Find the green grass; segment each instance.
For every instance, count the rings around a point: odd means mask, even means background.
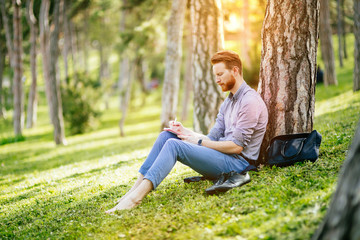
[[[58,147],[54,145],[46,107],[43,102],[39,109],[39,120],[37,128],[24,130],[25,141],[11,142],[12,132],[12,124],[10,120],[0,120],[0,139],[8,139],[0,148],[0,239],[177,239],[309,239],[317,228],[325,214],[336,185],[339,172],[359,119],[360,105],[360,92],[352,93],[352,59],[347,59],[344,69],[337,69],[339,86],[325,88],[322,84],[317,86],[315,122],[314,126],[323,136],[319,160],[314,163],[304,163],[284,168],[275,168],[263,167],[260,172],[251,173],[251,183],[218,196],[206,196],[203,191],[213,183],[209,182],[184,184],[182,178],[198,174],[179,163],[157,189],[148,195],[139,207],[121,212],[114,216],[105,215],[104,211],[114,206],[114,202],[129,190],[136,178],[138,169],[148,153],[159,131],[160,121],[160,91],[148,97],[145,106],[140,107],[138,103],[130,110],[126,125],[127,137],[119,138],[118,121],[120,117],[117,107],[117,99],[113,99],[108,110],[102,116],[99,129],[85,134],[67,137],[69,145]],[[191,121],[187,121],[184,125],[191,126]]]

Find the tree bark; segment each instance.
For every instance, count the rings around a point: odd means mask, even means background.
[[[214,75],[213,76],[210,60],[212,55],[223,48],[224,39],[223,36],[223,21],[220,0],[191,0],[191,17],[193,28],[193,70],[194,92],[197,92],[194,95],[194,130],[203,134],[207,134],[215,122],[217,114],[224,97],[216,83]]]
[[[258,87],[258,91],[264,100],[267,106],[269,114],[269,121],[262,146],[261,157],[265,152],[265,150],[271,138],[278,135],[306,132],[311,132],[313,125],[315,94],[316,68],[316,57],[318,41],[319,21],[319,0],[283,0],[280,2],[276,0],[269,0],[267,4],[265,17],[262,30],[262,54],[260,70],[260,79]]]
[[[57,145],[62,144],[66,144],[64,129],[62,106],[60,87],[60,80],[58,79],[57,68],[57,63],[59,51],[58,45],[59,31],[59,20],[60,0],[56,0],[54,5],[53,12],[53,23],[52,30],[50,36],[50,53],[49,76],[49,81],[46,83],[49,84],[50,96],[52,108],[50,110],[50,114],[52,115],[54,130],[54,140]]]
[[[335,70],[335,62],[333,48],[332,37],[332,33],[330,23],[330,17],[329,0],[320,0],[320,24],[319,31],[320,39],[321,55],[325,66],[324,73],[324,86],[333,85],[337,85],[337,82]]]
[[[37,84],[36,53],[37,55],[36,48],[36,41],[37,31],[36,19],[33,12],[33,6],[34,0],[27,0],[27,9],[26,11],[27,21],[30,27],[30,40],[31,44],[30,51],[30,56],[31,74],[32,80],[28,100],[27,116],[27,120],[26,127],[31,128],[36,124],[37,116]]]
[[[354,0],[354,28],[355,42],[354,61],[354,71],[353,78],[354,76],[353,82],[354,82],[353,86],[353,90],[356,91],[360,90],[360,0]]]
[[[353,139],[353,142],[351,146],[346,159],[341,170],[337,187],[332,199],[329,209],[322,223],[312,239],[314,240],[327,239],[337,239],[356,240],[360,239],[360,183],[360,121],[357,130]],[[355,1],[360,2],[356,0]]]
[[[182,0],[173,0],[172,5],[171,14],[168,22],[167,43],[167,51],[165,59],[165,74],[163,86],[162,97],[161,129],[168,126],[169,121],[175,118],[177,109],[180,75],[180,71],[182,51],[182,44],[183,22],[184,22],[186,1]]]
[[[343,67],[343,55],[342,38],[342,23],[341,25],[342,20],[340,6],[340,0],[337,0],[337,26],[338,44],[338,49],[339,59],[340,67]]]
[[[183,96],[182,105],[182,111],[181,120],[183,121],[187,120],[188,116],[188,111],[189,103],[193,90],[193,86],[192,82],[193,72],[192,47],[192,30],[191,21],[192,20],[188,19],[188,23],[186,28],[188,32],[187,31],[186,40],[186,45],[187,53],[185,61],[185,65],[184,84]]]
[[[22,135],[22,130],[24,125],[23,102],[23,93],[22,78],[23,74],[22,63],[22,40],[21,17],[21,10],[20,12],[21,5],[21,1],[17,0],[13,0],[13,8],[14,12],[13,14],[14,44],[14,53],[13,51],[14,57],[14,86],[13,90],[14,104],[14,112],[13,116],[14,126],[14,132],[15,136]]]

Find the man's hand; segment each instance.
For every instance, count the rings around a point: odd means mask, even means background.
[[[183,126],[180,122],[176,121],[170,121],[169,123],[170,129],[172,129],[177,132],[180,132],[181,134],[181,136],[195,136],[195,133],[192,131],[184,127]],[[181,138],[179,134],[178,137],[180,137]]]
[[[179,138],[184,141],[187,142],[195,144],[199,144],[198,143],[199,138],[195,136],[187,135],[178,135]]]

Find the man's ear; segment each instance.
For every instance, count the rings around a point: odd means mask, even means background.
[[[236,66],[234,66],[232,70],[233,70],[234,74],[237,74],[235,73],[239,74],[239,68]]]

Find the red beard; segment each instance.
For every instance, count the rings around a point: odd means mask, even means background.
[[[225,92],[231,90],[234,86],[236,82],[235,78],[233,77],[235,76],[230,75],[230,79],[225,83],[222,85],[221,86],[223,92]]]

